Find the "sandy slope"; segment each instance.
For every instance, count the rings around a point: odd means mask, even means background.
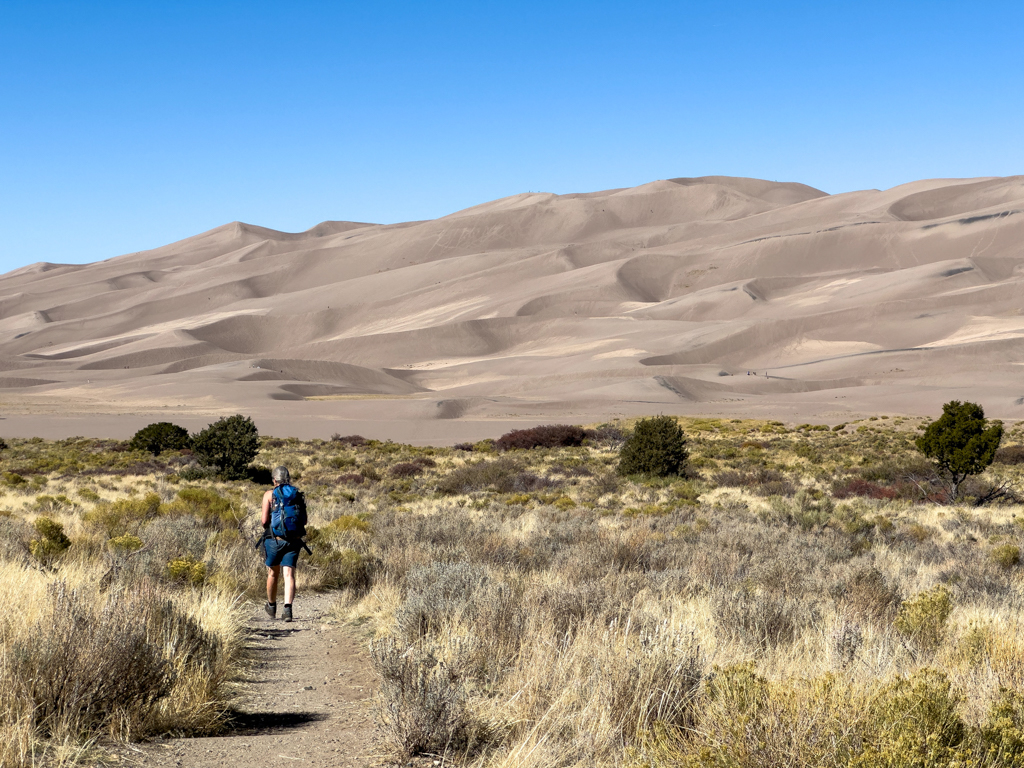
[[[195,423],[236,410],[254,415],[265,431],[306,437],[353,432],[425,442],[475,438],[520,421],[591,420],[636,413],[723,413],[837,421],[873,412],[934,413],[948,398],[977,399],[993,417],[1024,418],[1024,314],[1024,177],[921,181],[895,188],[829,196],[805,185],[723,177],[658,181],[635,188],[573,195],[524,194],[487,203],[437,220],[390,225],[326,222],[296,235],[236,222],[161,248],[83,266],[37,264],[0,276],[0,434],[128,434],[157,415]]]

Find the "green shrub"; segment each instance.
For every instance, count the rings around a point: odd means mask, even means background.
[[[335,549],[330,543],[324,542],[312,548],[314,553],[309,559],[310,564],[317,573],[322,587],[355,590],[362,593],[372,585],[374,569],[374,561],[369,557],[351,548]]]
[[[194,453],[202,465],[215,467],[226,479],[245,479],[246,469],[259,452],[260,444],[258,431],[251,418],[237,414],[230,417],[225,417],[210,425],[192,438]]]
[[[69,547],[71,543],[64,530],[63,525],[47,517],[40,517],[35,520],[34,526],[41,538],[32,540],[29,545],[31,554],[42,563],[46,565],[51,564],[63,554]]]
[[[100,501],[100,495],[94,490],[90,488],[83,488],[78,491],[78,496],[84,500],[91,502],[96,502]]]
[[[1004,569],[1009,569],[1019,564],[1021,560],[1021,552],[1020,547],[1012,544],[1004,544],[993,549],[991,555],[993,560]]]
[[[35,498],[33,508],[41,512],[57,512],[75,505],[67,496],[63,495],[54,496],[48,495],[40,495]]]
[[[142,523],[157,516],[160,510],[161,498],[157,493],[150,493],[140,499],[130,498],[119,499],[113,502],[100,502],[91,510],[83,515],[83,519],[87,525],[99,529],[111,539],[126,533],[137,533]]]
[[[235,522],[231,500],[221,496],[211,489],[203,488],[184,488],[178,491],[175,501],[168,505],[164,511],[168,514],[188,514],[208,525],[215,524],[231,524]]]
[[[947,588],[942,584],[931,590],[920,593],[902,604],[895,620],[895,626],[898,631],[917,642],[924,649],[935,649],[942,639],[946,622],[952,611],[952,602]]]
[[[879,765],[894,768],[920,768],[971,764],[958,762],[956,758],[964,756],[965,725],[956,711],[960,698],[952,690],[950,682],[944,674],[933,669],[924,668],[907,678],[899,677],[883,689],[871,704],[863,751],[851,764],[857,768],[874,768]]]
[[[381,476],[378,470],[374,467],[370,465],[363,465],[360,469],[359,476],[370,482],[376,482],[380,480]]]
[[[949,484],[949,501],[956,501],[961,483],[969,476],[979,474],[992,463],[1003,434],[1002,422],[986,423],[982,406],[969,402],[952,401],[943,405],[943,415],[928,426],[923,435],[917,438],[916,445],[925,456],[932,459]]]
[[[686,464],[688,457],[685,435],[674,417],[658,416],[648,419],[641,419],[636,425],[632,434],[626,441],[620,451],[618,471],[620,475],[651,475],[661,477],[681,474]]]
[[[163,450],[178,450],[190,447],[190,438],[186,429],[168,422],[157,422],[149,425],[137,431],[129,443],[130,448],[134,450],[147,451],[158,456]]]
[[[0,482],[9,487],[17,487],[28,482],[23,476],[13,472],[5,471],[0,474]]]
[[[1004,764],[1010,766],[1024,765],[1024,693],[1011,689],[1002,688],[992,706],[988,717],[982,729],[983,741],[990,755],[1005,762],[1001,763],[993,760],[990,765]]]
[[[799,443],[794,449],[794,453],[799,457],[805,459],[812,464],[821,464],[822,457],[816,446],[810,443]]]

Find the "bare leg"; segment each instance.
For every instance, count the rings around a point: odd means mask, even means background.
[[[278,587],[278,580],[282,566],[268,566],[267,585],[267,600],[271,603],[276,603]],[[286,579],[287,582],[287,574]]]
[[[296,591],[295,570],[293,567],[283,566],[285,593],[285,604],[290,605],[293,603]]]

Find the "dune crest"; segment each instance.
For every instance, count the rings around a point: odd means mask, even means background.
[[[34,264],[0,276],[0,368],[4,397],[26,409],[45,399],[106,404],[112,414],[159,404],[258,414],[287,409],[298,419],[380,418],[438,425],[493,418],[594,420],[619,414],[661,412],[813,414],[836,421],[863,411],[933,413],[945,398],[976,399],[999,418],[1024,418],[1024,385],[1018,384],[1024,350],[1024,177],[919,181],[892,189],[830,195],[803,184],[728,177],[674,178],[626,189],[559,195],[532,192],[492,201],[435,220],[388,225],[331,220],[294,234],[236,221],[167,246],[86,265]]]

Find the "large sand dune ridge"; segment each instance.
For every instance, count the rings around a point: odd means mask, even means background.
[[[976,399],[992,417],[1024,418],[1024,177],[919,181],[892,189],[830,195],[801,184],[724,177],[662,180],[632,188],[571,195],[523,194],[480,205],[436,220],[388,225],[329,221],[297,234],[236,222],[157,249],[84,265],[34,264],[0,277],[0,434],[129,433],[158,414],[196,424],[220,413],[248,412],[279,434],[318,435],[361,430],[378,436],[436,442],[486,435],[515,422],[588,421],[644,413],[712,413],[835,422],[874,412],[934,414],[946,399]]]

